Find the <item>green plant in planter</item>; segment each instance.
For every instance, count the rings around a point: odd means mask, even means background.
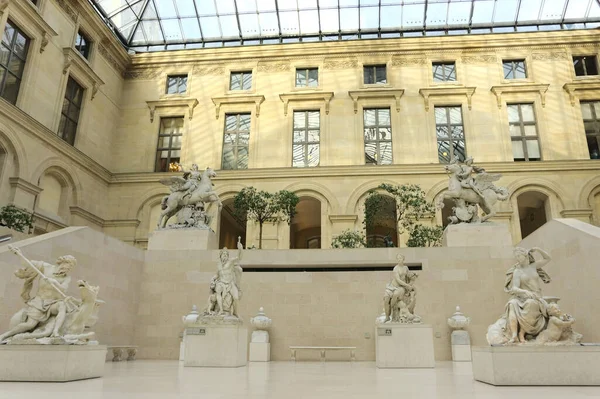
[[[29,231],[33,226],[33,215],[27,211],[17,207],[13,205],[8,205],[0,208],[0,226],[4,226],[10,229],[25,233],[29,233]]]
[[[344,231],[339,235],[332,240],[332,248],[362,248],[366,246],[366,240],[365,236],[362,232],[356,231],[352,231],[348,229]]]

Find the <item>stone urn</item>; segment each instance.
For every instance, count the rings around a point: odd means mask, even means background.
[[[471,320],[470,317],[466,317],[460,310],[460,306],[456,306],[456,311],[447,321],[448,325],[454,330],[461,330],[468,326],[469,325]]]
[[[251,318],[250,323],[256,330],[252,332],[252,337],[251,342],[256,342],[269,343],[269,335],[268,330],[272,324],[272,320],[268,317],[266,315],[263,307],[260,307],[257,315]]]
[[[199,316],[199,313],[196,305],[193,305],[191,310],[190,313],[182,317],[183,324],[187,326],[196,322]]]

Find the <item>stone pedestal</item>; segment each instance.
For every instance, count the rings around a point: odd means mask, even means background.
[[[176,250],[180,251],[193,250],[211,250],[218,249],[218,237],[212,230],[204,229],[192,229],[174,229],[156,230],[149,235],[148,246],[148,250]]]
[[[456,362],[471,362],[471,349],[470,336],[468,332],[464,330],[454,330],[451,335],[452,360]]]
[[[600,385],[600,346],[509,346],[507,347],[473,347],[472,353],[473,357],[472,369],[475,380],[494,385]]]
[[[105,362],[107,351],[107,347],[103,345],[1,345],[0,350],[0,381],[54,382],[63,382],[103,377]]]
[[[386,324],[377,324],[375,333],[376,337],[376,366],[379,368],[432,368],[435,366],[433,341],[433,330],[431,325],[419,324],[396,324],[388,323]]]
[[[486,222],[484,223],[466,224],[466,223],[451,225],[447,226],[443,233],[442,242],[442,246],[447,247],[497,246],[512,246],[512,238],[508,224]]]
[[[270,362],[270,343],[250,342],[249,347],[250,345],[249,352],[249,361],[254,362]]]
[[[238,367],[245,366],[247,362],[248,348],[248,333],[247,328],[240,324],[216,324],[212,325],[200,325],[186,328],[185,337],[184,360],[183,362],[185,367]]]

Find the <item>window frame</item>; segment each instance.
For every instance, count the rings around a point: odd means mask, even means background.
[[[521,141],[524,156],[524,160],[514,158],[514,152],[513,155],[513,162],[538,162],[543,160],[540,139],[537,115],[534,102],[525,102],[523,103],[506,103],[507,111],[507,115],[509,112],[509,108],[516,105],[518,108],[519,122],[512,122],[508,118],[509,134],[511,141],[511,153],[512,151],[512,141]],[[539,151],[539,159],[529,159],[529,156],[526,143],[528,140],[532,141],[536,139]],[[523,115],[521,107],[527,105],[531,106],[533,114],[533,122],[523,120]],[[536,136],[526,136],[524,126],[535,126]],[[511,126],[519,126],[520,136],[514,136],[510,134],[511,130]]]
[[[592,114],[592,119],[585,119],[583,115],[583,109],[582,112],[582,120],[584,124],[584,131],[586,139],[586,145],[587,141],[591,137],[596,139],[597,146],[600,152],[600,112],[596,113],[596,107],[592,105],[598,103],[600,108],[600,100],[586,100],[584,101],[580,101],[580,109],[582,105],[590,105],[591,110]],[[585,126],[586,122],[594,124],[594,133],[588,133],[588,132]],[[592,154],[589,153],[590,160],[600,160],[600,154],[598,158],[592,158]],[[589,146],[587,151],[589,152]]]
[[[186,74],[177,74],[167,75],[165,88],[164,95],[169,96],[179,96],[186,95],[188,90],[189,74],[185,73]],[[174,93],[169,93],[169,86],[170,79],[174,79],[174,78],[178,79],[177,82],[177,87],[176,85],[177,91]],[[179,93],[179,89],[182,85],[180,80],[185,77],[185,91]]]
[[[587,78],[591,77],[600,78],[600,66],[597,54],[582,54],[580,55],[572,55],[572,59],[573,71],[575,78]],[[593,57],[596,70],[596,74],[587,74],[587,67],[585,61],[583,61],[583,66],[585,74],[583,75],[578,75],[575,66],[575,59],[578,58],[584,60],[588,57]]]
[[[458,81],[458,75],[457,64],[455,60],[449,60],[447,61],[435,61],[431,63],[431,67],[432,77],[433,82],[437,84],[449,83],[456,84]],[[453,66],[454,76],[454,80],[446,79],[446,69],[449,65]],[[444,80],[437,80],[436,77],[435,70],[436,66],[442,66]]]
[[[380,106],[382,107],[362,107],[363,119],[362,127],[363,147],[364,158],[363,159],[364,165],[394,165],[393,140],[393,135],[392,120],[393,116],[391,107]],[[372,110],[378,111],[381,110],[387,110],[389,113],[389,125],[379,125],[379,112],[375,112],[375,125],[370,126],[365,124],[365,112]],[[365,130],[369,128],[373,128],[377,131],[381,127],[390,129],[390,136],[389,140],[380,140],[377,133],[375,140],[367,140],[365,133]],[[390,152],[391,158],[389,163],[380,163],[381,155],[381,147],[380,143],[390,143]],[[367,143],[375,143],[376,147],[375,162],[367,162],[367,156],[366,149]]]
[[[177,147],[173,147],[173,137],[182,137],[180,143],[183,144],[183,140],[185,123],[185,117],[178,115],[166,115],[159,118],[159,127],[156,151],[155,153],[154,170],[155,173],[170,172],[169,167],[172,162],[173,157],[171,156],[173,151],[182,151],[182,146]],[[163,133],[163,121],[168,120],[174,121],[177,120],[181,120],[181,128],[180,133],[175,134],[172,132],[167,134]],[[159,160],[167,159],[166,166],[167,170],[159,170]],[[160,145],[164,137],[169,137],[169,143],[168,147],[161,147]],[[168,151],[168,156],[165,158],[158,156],[164,151]],[[181,154],[180,152],[179,163],[181,159]],[[172,122],[170,128],[174,127]]]
[[[252,125],[252,112],[232,112],[230,113],[225,113],[223,120],[223,134],[221,158],[221,170],[245,170],[249,169],[250,163],[250,144]],[[234,157],[235,167],[231,168],[225,168],[224,159],[226,145],[232,146]],[[239,167],[239,155],[238,151],[241,146],[247,148],[248,162],[245,168],[243,167]],[[241,115],[247,115],[250,123],[248,130],[239,130]],[[227,119],[231,116],[236,116],[236,130],[227,131]],[[226,144],[226,133],[236,133],[236,140],[235,144]],[[248,134],[248,144],[240,144],[239,136],[242,132]]]
[[[319,67],[295,67],[295,73],[294,88],[305,89],[318,88],[320,85]],[[298,85],[298,71],[302,71],[306,72],[306,85]],[[317,76],[316,77],[316,85],[310,85],[309,83],[310,71],[316,71]]]
[[[69,144],[75,147],[75,142],[76,140],[84,104],[86,93],[86,88],[79,82],[73,76],[69,75],[67,81],[63,99],[63,106],[61,107],[59,123],[57,134],[60,138]],[[79,105],[76,104],[75,99],[70,96],[69,87],[70,82],[73,82],[76,86],[71,89],[79,88]],[[67,137],[65,137],[66,127],[69,122],[72,122],[75,126],[73,134],[72,141]],[[77,116],[77,120],[71,119],[71,111],[72,107],[78,108]],[[66,114],[64,112],[64,106],[66,100],[68,103]],[[64,117],[66,123],[62,123]]]
[[[527,62],[525,58],[514,58],[510,59],[502,59],[502,72],[503,80],[509,81],[516,80],[522,81],[529,79],[529,75],[527,66]],[[524,77],[507,77],[505,74],[505,65],[509,63],[511,64],[511,73],[515,76],[517,70],[516,63],[519,63],[522,62],[525,76]]]
[[[321,141],[320,141],[322,132],[321,127],[321,109],[299,109],[293,111],[292,118],[292,167],[297,168],[311,168],[320,166],[321,154]],[[309,129],[308,123],[309,119],[309,112],[317,113],[319,118],[318,134],[319,140],[317,141],[308,141],[308,134],[309,130],[316,130],[314,129]],[[294,165],[294,146],[302,145],[304,149],[303,159],[304,163],[303,165]],[[316,165],[309,165],[308,155],[309,155],[308,151],[309,145],[314,145],[317,144],[318,160],[319,160]],[[305,120],[305,128],[301,129],[295,129],[295,121],[296,113],[303,113]],[[294,138],[296,131],[304,131],[304,140],[300,142],[295,142]]]
[[[387,72],[388,72],[387,64],[373,64],[363,65],[363,85],[368,86],[376,86],[389,85],[389,81]],[[377,82],[377,68],[383,68],[385,75],[385,82]],[[367,72],[370,68],[373,72],[374,82],[367,82]]]
[[[441,164],[446,164],[440,159],[439,148],[439,142],[444,141],[449,142],[449,154],[450,158],[448,163],[455,161],[454,146],[455,140],[452,135],[452,127],[461,126],[462,130],[462,140],[464,143],[464,158],[461,160],[459,157],[458,161],[463,161],[468,157],[466,141],[465,120],[462,103],[458,105],[435,105],[433,114],[435,127],[436,145],[437,149],[438,161]],[[461,122],[460,124],[453,124],[450,117],[450,108],[460,108]],[[438,124],[435,115],[435,110],[439,108],[445,109],[446,117],[446,123],[443,125]],[[439,126],[445,126],[448,130],[448,134],[447,138],[440,138],[437,131]]]
[[[73,46],[80,55],[89,62],[91,62],[91,58],[92,52],[93,42],[89,35],[84,31],[80,26],[76,33],[74,44]],[[86,45],[86,51],[82,53],[80,46],[82,45],[78,41],[79,37],[83,39]]]
[[[1,43],[0,45],[8,49],[8,56],[6,66],[0,64],[0,70],[4,70],[4,74],[0,81],[0,97],[4,98],[6,101],[16,106],[18,102],[21,91],[22,82],[26,72],[27,60],[30,55],[33,39],[10,18],[6,20],[2,34]],[[18,81],[18,85],[16,95],[13,102],[4,96],[4,94],[6,87],[6,82],[10,74]],[[19,77],[9,70],[11,61],[14,56],[22,62],[22,69]],[[17,54],[15,50],[16,40],[19,35],[25,38],[24,59]],[[4,42],[5,28],[10,25],[14,31],[14,34],[9,47],[6,46]]]
[[[253,86],[253,78],[254,80],[253,71],[251,70],[241,70],[237,71],[230,71],[230,74],[228,90],[234,92],[238,92],[242,91],[247,92],[252,90]],[[234,75],[239,75],[237,74],[241,74],[240,87],[241,88],[237,89],[232,88],[232,80]],[[250,87],[245,89],[243,88],[244,76],[245,75],[249,75],[250,77]]]

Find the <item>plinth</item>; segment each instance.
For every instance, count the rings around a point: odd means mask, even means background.
[[[600,385],[600,346],[500,346],[496,347],[472,347],[472,367],[475,380],[494,385],[513,385],[517,386],[530,385]]]
[[[148,246],[148,250],[176,250],[180,251],[191,250],[211,250],[218,249],[218,238],[213,230],[207,229],[202,229],[192,228],[186,229],[182,228],[180,229],[168,229],[156,230],[149,234]]]
[[[431,325],[421,324],[412,324],[385,323],[376,325],[376,366],[379,368],[431,368],[435,367],[433,340],[433,330]]]
[[[483,223],[465,223],[448,225],[443,233],[442,240],[442,246],[447,247],[462,247],[485,246],[512,246],[512,238],[508,224],[485,222]]]
[[[103,345],[0,345],[0,381],[54,382],[64,382],[103,377],[107,347]]]
[[[250,342],[249,355],[249,362],[270,362],[270,343],[258,342]]]
[[[186,327],[185,338],[184,358],[183,362],[185,367],[238,367],[245,366],[247,362],[248,346],[248,330],[240,323],[238,324],[200,324]]]
[[[464,330],[456,330],[451,333],[451,338],[452,360],[456,362],[471,362],[471,349],[470,336],[468,332]]]

